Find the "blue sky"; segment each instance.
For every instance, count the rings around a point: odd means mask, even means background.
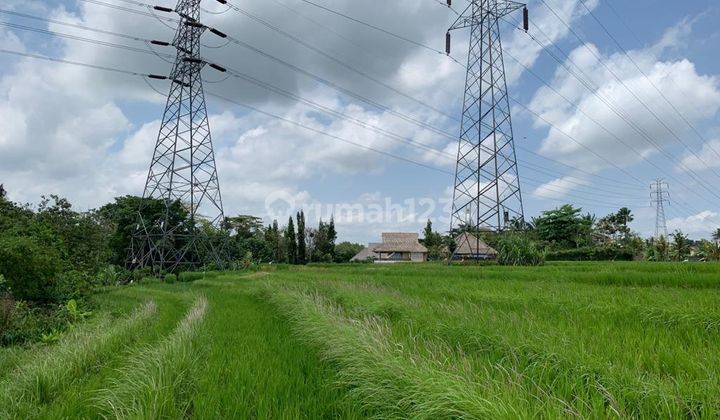
[[[383,230],[419,231],[429,215],[440,229],[448,229],[443,210],[451,193],[453,162],[459,123],[446,115],[459,117],[465,71],[446,57],[335,16],[299,0],[252,0],[231,2],[359,71],[354,72],[233,10],[207,0],[202,20],[253,46],[394,111],[378,109],[240,47],[205,35],[205,57],[395,135],[393,138],[234,78],[226,79],[207,70],[205,89],[352,142],[439,169],[433,170],[328,137],[208,96],[209,109],[226,214],[257,214],[269,220],[285,200],[305,209],[315,218],[354,209],[353,217],[338,217],[341,238],[362,242],[374,241]],[[672,198],[667,210],[669,230],[681,229],[695,238],[708,237],[720,224],[720,132],[717,119],[720,106],[720,57],[717,53],[719,7],[709,0],[682,1],[550,0],[529,2],[533,34],[547,49],[506,23],[502,23],[510,95],[523,105],[511,104],[526,214],[529,218],[563,203],[573,203],[599,216],[626,205],[637,215],[632,228],[649,237],[654,229],[654,210],[650,207],[649,184],[659,176],[667,180]],[[141,194],[165,99],[140,78],[0,53],[0,178],[15,201],[37,203],[41,194],[63,194],[81,209],[94,208],[122,194]],[[82,1],[9,1],[1,9],[56,20],[56,24],[0,13],[0,21],[147,49],[144,43],[59,25],[68,22],[148,39],[168,39],[173,31],[156,19]],[[386,2],[378,0],[316,0],[324,5],[440,50],[444,47],[444,31],[452,22],[454,14],[434,0]],[[139,72],[165,74],[171,66],[153,53],[132,52],[0,25],[0,48]],[[468,35],[455,33],[453,56],[463,62]],[[396,141],[401,136],[446,153],[433,153]],[[584,8],[588,7],[628,54],[624,53]],[[397,117],[400,113],[436,128],[434,132]],[[142,11],[142,7],[118,0],[103,2]],[[168,91],[164,82],[152,82],[158,92]],[[555,13],[571,26],[580,39],[558,20]],[[520,59],[542,82],[515,62]],[[157,5],[174,6],[171,0],[158,0]],[[561,59],[562,65],[550,56],[548,49]],[[531,108],[541,119],[522,108]]]

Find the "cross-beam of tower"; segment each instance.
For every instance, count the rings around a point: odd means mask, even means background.
[[[470,38],[460,137],[458,149],[451,221],[451,229],[474,232],[478,243],[457,245],[457,249],[469,247],[478,257],[480,245],[477,233],[483,230],[499,232],[524,221],[524,215],[507,89],[499,22],[502,17],[523,8],[525,30],[528,30],[528,14],[524,4],[505,0],[471,0],[469,5],[448,30],[445,49],[450,53],[450,32],[457,29],[470,28]],[[464,239],[472,241],[468,235],[462,235]]]
[[[169,77],[158,76],[154,78],[171,80],[171,84],[162,121],[145,185],[138,223],[132,241],[129,264],[132,268],[151,267],[155,270],[176,271],[182,268],[196,267],[206,261],[221,263],[220,250],[210,242],[204,233],[203,224],[208,223],[218,228],[224,219],[224,213],[201,76],[201,71],[206,64],[221,72],[226,71],[221,66],[204,61],[200,54],[200,42],[202,34],[208,29],[219,37],[226,37],[223,33],[200,23],[200,0],[179,0],[175,9],[156,6],[156,11],[177,13],[180,18],[174,42],[152,41],[155,45],[174,46],[177,50],[176,59]],[[162,201],[161,211],[148,208]]]
[[[651,201],[656,210],[655,233],[654,238],[659,239],[662,237],[668,238],[668,235],[665,212],[665,204],[669,202],[669,186],[663,179],[657,179],[651,186]]]

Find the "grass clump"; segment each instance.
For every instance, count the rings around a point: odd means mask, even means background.
[[[65,387],[69,386],[76,380],[101,365],[121,347],[127,343],[129,337],[141,329],[156,312],[157,308],[153,301],[149,301],[127,318],[112,325],[109,319],[100,320],[90,330],[78,329],[65,336],[57,346],[39,354],[35,358],[19,368],[0,383],[0,417],[15,417],[25,415],[34,411],[33,406],[51,403]]]
[[[498,262],[500,265],[513,266],[536,266],[544,264],[545,260],[545,253],[539,248],[535,242],[523,235],[519,234],[506,234],[500,238],[497,245],[498,251]]]
[[[199,327],[208,312],[208,302],[206,298],[200,297],[171,335],[156,346],[140,348],[137,352],[121,370],[121,378],[114,380],[110,389],[101,391],[96,399],[98,408],[107,416],[118,418],[184,418],[191,414],[192,410],[191,404],[195,380],[200,373],[198,368],[200,359],[195,339]]]

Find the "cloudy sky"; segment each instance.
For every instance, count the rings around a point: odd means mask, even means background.
[[[339,217],[341,238],[367,243],[386,230],[418,231],[429,216],[442,231],[446,224],[465,72],[461,64],[431,50],[444,49],[444,34],[456,15],[437,0],[316,0],[312,1],[404,37],[406,41],[348,20],[301,0],[231,0],[236,9],[205,0],[202,21],[244,42],[245,47],[205,34],[203,56],[252,78],[255,82],[224,76],[207,67],[203,75],[226,215],[255,214],[270,220],[284,201],[309,210],[312,219],[353,210],[353,217]],[[649,236],[654,230],[654,209],[650,207],[650,182],[661,177],[669,183],[671,200],[667,209],[669,230],[681,229],[695,238],[708,237],[720,224],[720,79],[719,30],[720,7],[712,0],[665,1],[575,0],[530,0],[531,36],[517,30],[518,15],[501,22],[522,189],[528,218],[566,202],[600,216],[626,205],[636,213],[635,230]],[[168,74],[173,51],[162,47],[150,49],[141,39],[172,40],[174,22],[154,18],[140,3],[126,0],[5,0],[0,7],[0,158],[0,179],[14,201],[37,203],[42,194],[63,194],[82,210],[98,207],[119,195],[142,193],[168,87],[167,83],[129,75],[9,54],[14,51],[140,73]],[[456,32],[453,55],[458,62],[466,60],[467,34]],[[89,39],[133,47],[132,51],[83,41]],[[126,37],[83,30],[67,23],[109,31]],[[173,7],[171,0],[157,0],[154,4]],[[458,11],[468,3],[457,0]]]

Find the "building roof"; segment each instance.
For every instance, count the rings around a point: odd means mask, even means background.
[[[374,251],[375,247],[381,245],[378,243],[371,243],[363,249],[350,260],[353,261],[365,261],[370,258],[374,259],[379,257]]]
[[[492,248],[481,239],[480,238],[478,247],[478,239],[476,236],[469,233],[462,233],[454,239],[457,246],[455,253],[457,255],[497,255],[497,251]]]
[[[419,235],[416,233],[383,233],[382,236],[383,242],[374,248],[375,253],[403,252],[418,253],[427,253],[428,251],[426,247],[419,243]]]

